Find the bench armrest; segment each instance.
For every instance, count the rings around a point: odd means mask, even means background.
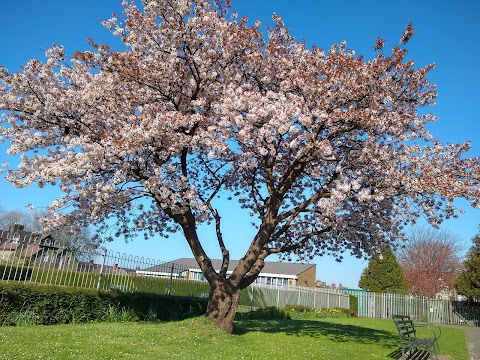
[[[428,328],[433,334],[435,338],[435,339],[439,339],[441,335],[442,334],[441,329],[438,325],[434,324],[424,324],[414,323],[415,328],[419,327]]]

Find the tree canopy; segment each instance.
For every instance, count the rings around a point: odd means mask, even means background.
[[[340,261],[345,250],[358,257],[375,253],[391,240],[403,237],[402,227],[423,215],[434,225],[455,214],[454,199],[461,196],[479,206],[479,159],[465,156],[470,143],[442,145],[425,128],[436,117],[418,109],[434,104],[437,88],[426,79],[434,64],[419,69],[408,59],[405,45],[415,32],[410,23],[401,36],[400,44],[387,53],[382,38],[374,44],[378,54],[368,61],[348,48],[345,41],[325,50],[294,40],[277,14],[272,17],[275,23],[264,35],[260,22],[252,24],[221,1],[145,0],[140,6],[125,0],[123,14],[103,23],[124,42],[125,49],[118,51],[91,41],[92,50],[67,55],[63,47],[55,45],[46,52],[46,61],[32,59],[17,74],[0,67],[0,109],[4,111],[0,132],[10,143],[9,154],[22,156],[19,167],[8,171],[7,179],[17,187],[56,184],[64,194],[48,206],[55,215],[44,218],[52,228],[65,223],[96,224],[109,230],[115,221],[117,231],[113,235],[134,238],[140,231],[150,235],[182,231],[212,290],[207,314],[225,331],[231,331],[239,290],[251,284],[262,270],[265,258],[272,254],[293,254],[305,261],[317,255],[334,254]],[[251,216],[256,230],[245,254],[231,274],[227,274],[229,254],[218,207],[223,198],[235,202]],[[214,269],[196,229],[202,224],[214,226],[224,262],[221,269]]]
[[[480,300],[480,232],[472,240],[473,244],[468,253],[467,258],[464,262],[464,270],[462,274],[455,280],[455,286],[459,293],[466,296],[471,299]]]
[[[375,255],[371,258],[367,267],[362,273],[359,282],[359,287],[365,290],[382,293],[399,293],[404,294],[408,293],[408,286],[404,276],[404,270],[397,260],[395,253],[390,248],[386,248],[380,253]]]
[[[407,236],[407,240],[404,245],[399,251],[399,260],[403,267],[405,272],[405,276],[411,293],[430,297],[440,293],[449,294],[454,288],[454,282],[456,278],[462,270],[462,264],[460,253],[464,250],[457,235],[448,230],[441,230],[428,227],[420,227],[412,230]]]

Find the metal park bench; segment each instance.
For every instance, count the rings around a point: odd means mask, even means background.
[[[392,317],[398,332],[402,353],[402,359],[407,351],[408,351],[410,357],[412,354],[412,350],[422,349],[428,352],[430,358],[433,355],[437,360],[439,349],[438,340],[441,335],[441,330],[437,325],[431,324],[422,324],[414,323],[409,316],[403,315],[393,315]],[[432,335],[432,337],[417,337],[417,328],[428,328]],[[437,330],[436,330],[431,326],[435,326]]]

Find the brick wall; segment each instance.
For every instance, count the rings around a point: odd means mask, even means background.
[[[312,267],[311,267],[302,273],[298,275],[298,277],[297,286],[310,287],[315,287],[316,279],[316,265],[312,265]]]

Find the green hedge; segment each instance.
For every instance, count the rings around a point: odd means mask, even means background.
[[[25,281],[29,280],[31,279],[32,271],[30,268],[22,267],[8,266],[4,265],[0,265],[0,279],[8,280]]]
[[[170,278],[161,278],[137,276],[130,276],[135,291],[153,293],[168,294],[180,296],[185,296],[208,297],[210,290],[210,286],[207,282],[203,282],[190,280],[184,280],[174,279],[170,282]]]
[[[331,318],[347,318],[355,316],[350,309],[336,308],[326,308],[320,309],[312,308],[304,306],[296,305],[288,305],[281,310],[290,315],[292,319],[308,319]]]
[[[175,295],[178,296],[198,296],[196,297],[208,296],[210,289],[209,284],[205,282],[186,280],[163,278],[148,277],[133,275],[103,274],[100,284],[100,290],[116,290]],[[97,289],[99,273],[78,271],[61,269],[43,268],[15,267],[7,266],[6,272],[5,267],[0,265],[0,280],[5,271],[5,280],[28,281],[41,284],[80,287]]]
[[[150,293],[134,293],[95,291],[97,290],[13,283],[0,284],[0,325],[12,325],[19,324],[23,321],[27,323],[47,325],[66,323],[80,323],[112,320],[111,314],[115,315],[113,320],[129,319],[126,320],[160,320],[164,321],[181,319],[194,316],[198,316],[206,312],[207,299],[164,296]]]
[[[290,315],[286,312],[275,307],[267,307],[248,312],[238,312],[236,315],[236,320],[247,320],[245,319],[254,320],[274,320],[287,319],[291,319]]]
[[[358,297],[355,296],[350,294],[349,297],[349,304],[350,304],[349,308],[352,314],[352,315],[356,317],[358,313]]]

